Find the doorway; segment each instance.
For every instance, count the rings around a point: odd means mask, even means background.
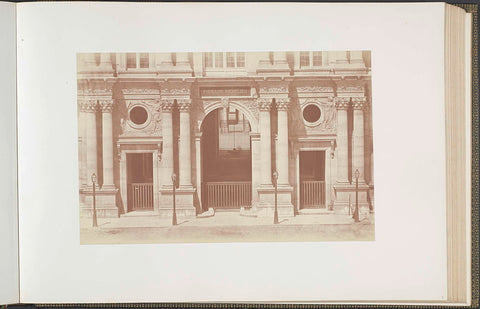
[[[202,207],[204,211],[210,208],[219,209],[237,209],[251,206],[252,191],[251,182],[251,155],[250,124],[244,115],[237,109],[233,107],[227,107],[214,110],[207,115],[203,121],[201,129],[203,134],[201,140],[202,162]]]
[[[128,211],[145,210],[153,210],[154,206],[153,195],[153,157],[152,153],[132,153],[127,155],[127,186],[128,190],[127,195],[127,206]]]
[[[325,183],[325,151],[300,151],[299,163],[300,171],[300,209],[309,208],[326,208]]]

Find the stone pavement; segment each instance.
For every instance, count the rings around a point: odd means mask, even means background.
[[[172,226],[171,218],[161,218],[152,212],[133,212],[118,218],[98,218],[98,228],[92,228],[92,218],[81,220],[81,244],[149,243],[210,242],[291,241],[357,240],[374,240],[374,219],[373,214],[365,218],[361,218],[361,222],[355,223],[349,215],[321,214],[300,215],[293,217],[280,217],[278,226],[273,224],[273,218],[260,218],[240,216],[239,212],[216,212],[214,216],[203,218],[184,219],[178,217],[178,226]]]

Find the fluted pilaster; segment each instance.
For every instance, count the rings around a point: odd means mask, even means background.
[[[348,116],[347,111],[349,107],[350,101],[350,97],[335,97],[335,103],[337,110],[337,183],[349,183],[348,172]]]
[[[177,101],[180,114],[180,130],[179,153],[179,181],[180,187],[192,187],[191,174],[191,149],[190,126],[190,115],[191,99],[181,99]]]
[[[280,185],[289,185],[289,167],[288,160],[289,156],[288,141],[288,116],[289,98],[282,98],[280,99],[276,99],[276,103],[278,114],[278,146],[277,161],[278,183]]]

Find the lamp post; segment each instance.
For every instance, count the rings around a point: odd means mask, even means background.
[[[278,174],[276,170],[273,174],[273,178],[275,193],[275,201],[274,218],[274,224],[278,224],[279,222],[278,217],[277,200],[277,186]]]
[[[93,227],[98,227],[97,221],[96,204],[96,175],[94,172],[91,176],[92,185],[93,189]]]
[[[354,222],[359,222],[359,217],[358,200],[358,179],[360,175],[360,173],[358,169],[357,168],[355,172],[356,186],[356,204],[354,213],[353,218],[354,218]]]
[[[177,225],[176,207],[176,181],[177,177],[175,173],[173,173],[171,177],[173,185],[173,209],[172,224],[173,226]]]

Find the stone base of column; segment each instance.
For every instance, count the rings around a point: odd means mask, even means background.
[[[196,218],[196,209],[194,206],[194,195],[196,191],[193,187],[190,186],[176,189],[175,193],[176,207],[175,205],[177,218]],[[173,190],[171,186],[169,188],[165,188],[165,187],[160,190],[161,194],[160,203],[159,209],[158,209],[160,217],[165,218],[171,218],[173,215]]]
[[[256,206],[256,212],[258,217],[269,217],[274,215],[275,203],[275,189],[273,185],[261,185],[258,189],[259,198],[258,202]],[[289,217],[294,216],[294,212],[293,205],[291,201],[291,198],[293,190],[292,186],[281,186],[279,185],[277,189],[277,209],[279,217]]]
[[[96,189],[95,193],[96,209],[97,218],[110,218],[119,217],[119,210],[116,204],[116,195],[118,190],[113,186],[109,188],[105,188],[105,186],[101,189]],[[92,188],[84,188],[80,194],[80,217],[93,217],[93,192]]]
[[[337,183],[334,185],[335,193],[335,200],[333,205],[335,214],[348,214],[352,215],[355,208],[356,198],[356,187],[354,182],[353,184],[347,183]],[[368,197],[369,186],[364,183],[358,183],[358,202],[359,212],[360,216],[368,215],[370,211],[370,207]]]

